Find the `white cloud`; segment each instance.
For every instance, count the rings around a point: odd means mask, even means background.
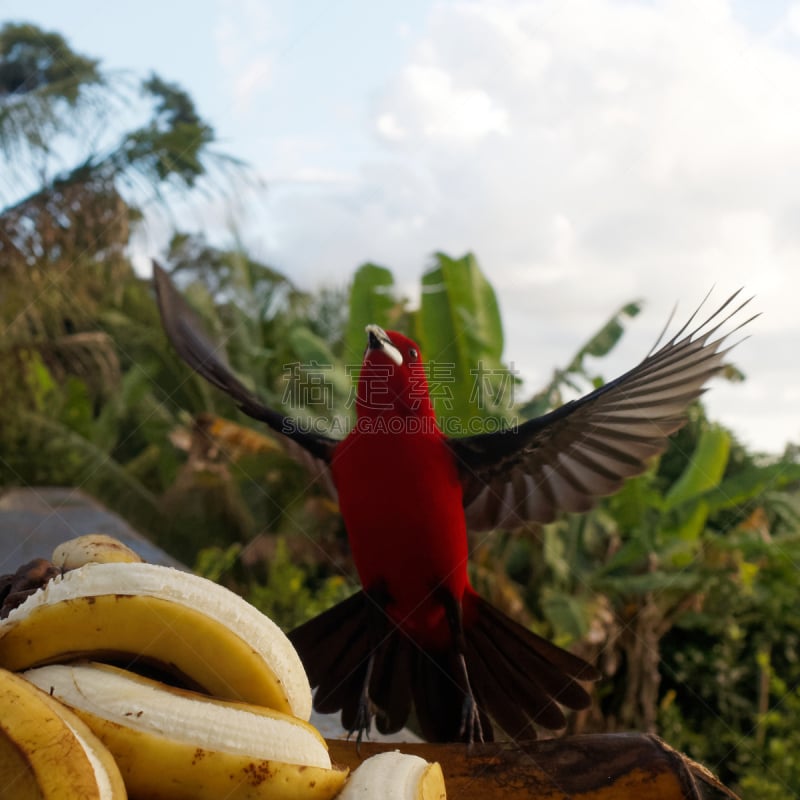
[[[792,3],[787,10],[785,17],[785,22],[786,30],[791,34],[797,37],[800,37],[800,3]]]
[[[390,141],[411,141],[416,144],[420,139],[426,142],[448,145],[464,143],[473,145],[493,133],[508,134],[508,114],[487,91],[479,88],[456,86],[451,74],[435,66],[411,64],[400,75],[392,92],[384,102],[389,110],[379,113],[376,124],[377,130]]]
[[[399,124],[394,113],[388,112],[384,112],[377,117],[376,124],[377,132],[388,141],[401,141],[406,138],[407,133]]]
[[[217,59],[226,76],[233,102],[233,111],[242,115],[251,110],[262,92],[271,86],[273,75],[273,59],[268,46],[270,39],[275,35],[277,23],[270,13],[268,5],[254,0],[221,0],[218,4],[218,20],[214,35]]]
[[[242,66],[238,71],[233,81],[233,93],[236,109],[245,110],[249,108],[257,95],[271,84],[272,70],[272,61],[267,55],[253,58]]]
[[[421,271],[431,251],[475,251],[499,292],[508,330],[506,353],[531,380],[531,390],[574,351],[620,303],[641,296],[649,301],[647,315],[633,326],[634,345],[624,358],[643,356],[676,299],[687,309],[716,282],[722,292],[743,285],[758,293],[756,307],[765,314],[753,327],[754,340],[736,350],[736,359],[752,378],[748,385],[710,393],[712,411],[736,423],[751,442],[777,449],[787,438],[800,439],[800,419],[794,401],[800,381],[795,359],[800,326],[795,309],[800,287],[800,57],[768,35],[751,33],[736,20],[725,1],[540,0],[499,2],[442,2],[433,7],[424,35],[414,44],[408,61],[374,101],[370,124],[384,150],[381,158],[363,162],[355,184],[321,195],[283,193],[273,207],[277,251],[303,272],[318,274],[323,258],[331,270],[349,270],[367,258],[391,265],[404,282]]]

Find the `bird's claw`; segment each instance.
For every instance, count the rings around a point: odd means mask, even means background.
[[[369,697],[366,693],[363,692],[359,700],[355,718],[352,727],[348,730],[348,741],[352,735],[356,732],[356,751],[360,757],[360,747],[361,743],[364,738],[369,739],[372,723],[375,713],[374,707]]]
[[[461,723],[458,736],[462,739],[466,738],[467,744],[471,746],[474,742],[482,743],[484,741],[479,709],[475,700],[470,692],[464,698],[462,706]]]

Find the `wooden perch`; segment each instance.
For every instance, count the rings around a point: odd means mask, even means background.
[[[332,760],[353,769],[365,758],[380,752],[398,749],[441,764],[445,777],[448,796],[453,800],[486,800],[491,797],[506,800],[738,800],[737,796],[723,785],[704,767],[671,748],[655,735],[624,733],[586,735],[532,742],[522,746],[509,743],[494,743],[475,745],[469,751],[464,744],[392,743],[362,742],[360,758],[353,741],[328,740]]]

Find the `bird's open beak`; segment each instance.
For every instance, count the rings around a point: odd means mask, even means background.
[[[403,365],[403,358],[399,349],[393,344],[385,331],[377,325],[371,324],[365,327],[368,337],[368,349],[382,350],[397,366]]]

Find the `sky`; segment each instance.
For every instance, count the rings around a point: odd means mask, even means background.
[[[779,452],[787,441],[800,442],[800,162],[800,3],[774,0],[501,0],[490,2],[335,0],[171,0],[106,3],[98,0],[0,0],[0,20],[30,21],[63,34],[75,49],[100,59],[107,69],[153,70],[186,88],[218,135],[219,149],[245,160],[266,188],[242,191],[233,203],[218,200],[193,206],[191,223],[205,230],[225,231],[234,217],[249,249],[306,288],[344,285],[358,265],[368,260],[390,267],[405,295],[418,298],[419,279],[437,250],[456,257],[472,250],[497,292],[505,326],[505,357],[526,381],[520,394],[533,393],[624,303],[641,298],[646,306],[613,354],[596,367],[611,379],[646,355],[676,303],[678,318],[687,316],[713,286],[710,307],[741,286],[760,314],[730,358],[748,377],[741,385],[715,381],[705,398],[712,417],[733,429],[742,442],[757,450]],[[137,258],[144,263],[163,246],[164,226],[153,220],[137,244]]]

